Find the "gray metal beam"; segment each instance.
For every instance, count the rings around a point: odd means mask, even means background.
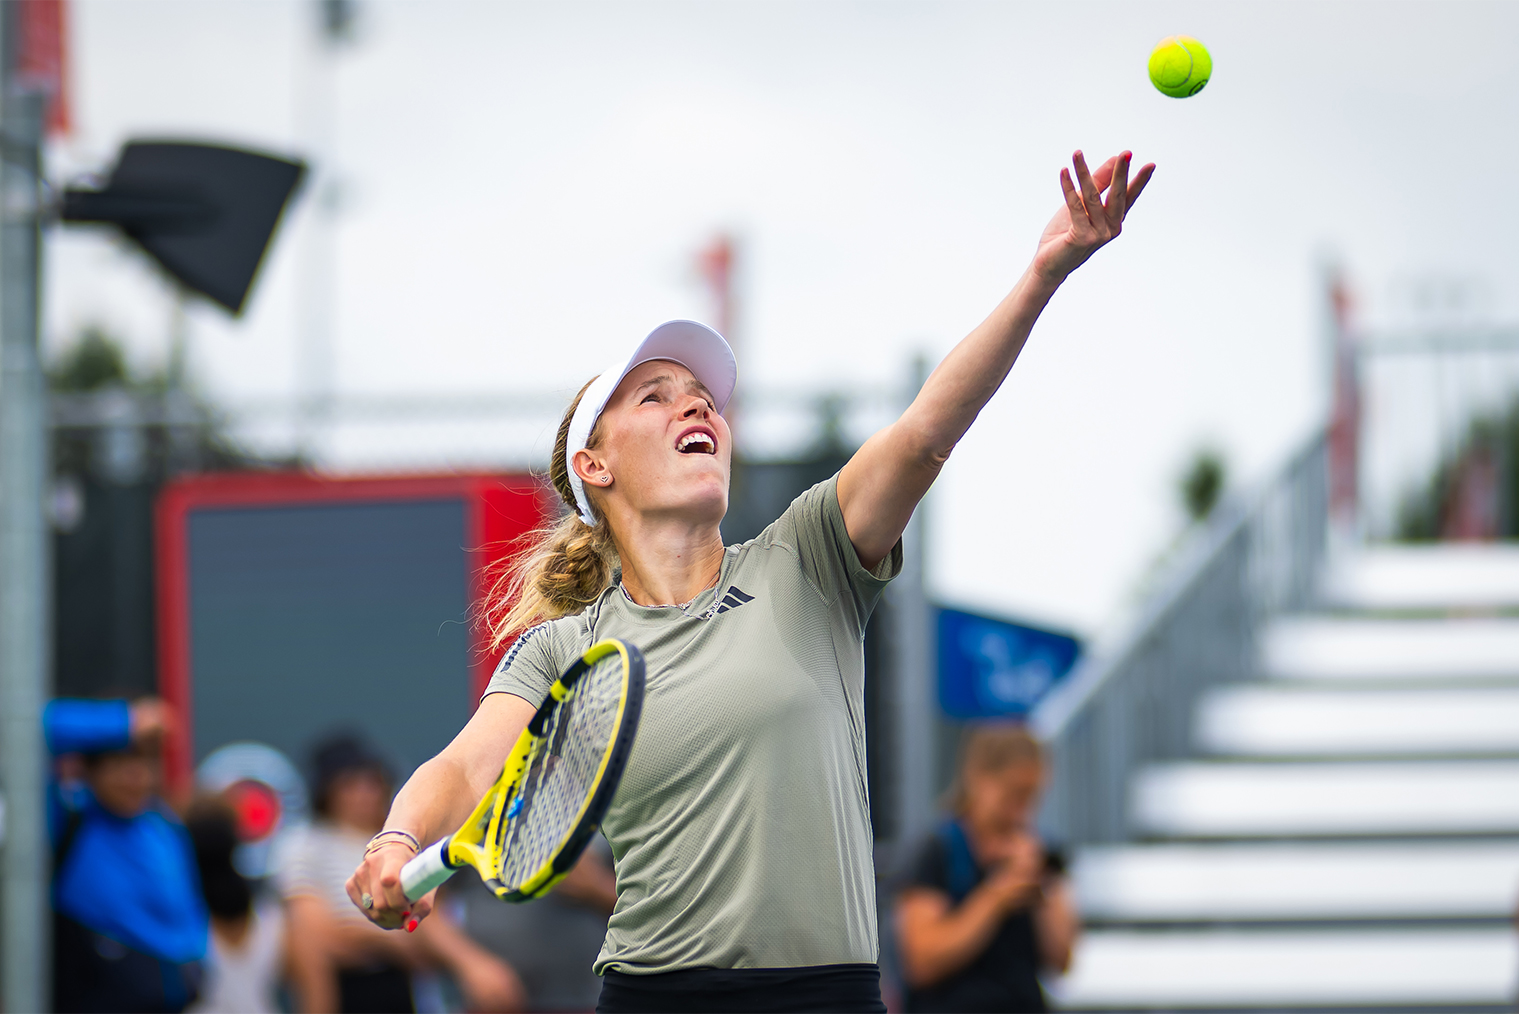
[[[0,999],[6,1012],[48,1011],[50,920],[47,916],[49,867],[45,818],[45,754],[40,720],[48,685],[49,603],[48,541],[43,509],[48,457],[46,395],[38,351],[39,167],[44,104],[41,95],[6,88],[0,112],[0,724],[0,780],[6,805],[3,856],[3,906],[0,910]]]

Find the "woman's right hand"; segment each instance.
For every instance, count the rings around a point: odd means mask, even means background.
[[[536,711],[536,705],[507,692],[486,695],[465,727],[441,753],[419,767],[393,800],[386,824],[393,828],[404,828],[424,841],[432,841],[460,825],[500,774],[508,752]],[[371,921],[385,929],[414,928],[433,910],[433,892],[413,903],[406,899],[400,885],[400,870],[414,854],[408,842],[388,841],[367,855],[345,885],[350,899]],[[364,895],[371,897],[372,907],[364,908]]]
[[[1038,839],[1026,833],[1018,833],[1008,841],[1003,859],[986,878],[981,886],[997,901],[1001,911],[1008,912],[1020,909],[1031,903],[1041,884],[1043,861],[1043,849]]]
[[[406,842],[396,841],[383,844],[367,855],[346,883],[346,890],[353,903],[371,921],[385,929],[406,928],[410,933],[432,911],[436,889],[413,903],[406,898],[401,886],[401,869],[415,854]],[[366,908],[365,899],[370,899],[371,905]]]

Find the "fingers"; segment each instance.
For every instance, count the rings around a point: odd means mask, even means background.
[[[382,915],[375,920],[387,928],[406,927],[410,933],[431,908],[431,892],[424,901],[413,903],[406,897],[401,881],[401,870],[412,855],[411,850],[404,845],[378,848],[370,860],[371,869],[378,867],[378,875],[371,880],[375,885],[375,910]]]
[[[1119,156],[1113,156],[1108,159],[1092,173],[1094,181],[1100,192],[1106,191],[1110,185]]]
[[[1127,206],[1132,207],[1138,199],[1148,183],[1156,167],[1153,162],[1142,167],[1137,173],[1135,179],[1128,185]]]
[[[1101,216],[1098,212],[1103,207],[1099,190],[1088,169],[1082,152],[1079,150],[1073,154],[1073,164],[1086,212],[1085,216],[1096,225]]]
[[[1128,150],[1119,154],[1114,161],[1112,185],[1108,190],[1108,196],[1104,209],[1110,226],[1116,234],[1122,224],[1127,207],[1129,166],[1132,155]]]
[[[1073,183],[1070,173],[1063,167],[1060,174],[1060,180],[1069,213],[1073,226],[1087,219],[1086,211]]]
[[[366,860],[344,886],[351,901],[366,918],[383,928],[394,928],[401,923],[397,914],[389,910],[382,893],[375,883]]]
[[[408,856],[398,856],[396,852],[409,851],[404,849],[382,848],[373,853],[363,861],[346,883],[345,890],[352,902],[369,920],[386,929],[396,929],[420,919],[412,910],[414,906],[406,899],[400,883],[400,870]]]
[[[1089,170],[1081,150],[1073,153],[1071,170],[1061,169],[1060,180],[1066,207],[1053,217],[1040,238],[1033,267],[1037,274],[1058,284],[1091,256],[1093,252],[1120,234],[1125,216],[1151,178],[1156,165],[1147,163],[1130,179],[1131,152],[1124,151],[1101,164],[1095,174]],[[1105,190],[1107,194],[1106,204],[1102,195]]]
[[[408,932],[414,932],[423,920],[434,910],[437,892],[436,888],[417,901],[409,903],[409,911],[403,914],[405,920],[404,925]]]
[[[171,707],[161,699],[156,697],[146,697],[133,702],[129,705],[129,735],[134,744],[160,737],[173,730],[175,713]]]
[[[1080,196],[1090,218],[1099,229],[1104,240],[1118,234],[1126,215],[1145,188],[1155,170],[1155,163],[1147,163],[1130,180],[1129,175],[1132,158],[1131,151],[1125,151],[1105,161],[1096,171],[1089,173],[1082,152],[1078,150],[1073,157],[1077,180],[1081,185]],[[1106,201],[1099,202],[1097,194],[1107,193]],[[1095,215],[1095,209],[1100,206],[1103,210],[1101,216]]]

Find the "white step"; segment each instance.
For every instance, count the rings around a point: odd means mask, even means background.
[[[1132,826],[1153,834],[1181,837],[1360,835],[1395,834],[1514,833],[1520,825],[1520,766],[1512,760],[1361,763],[1226,763],[1188,762],[1151,766],[1140,771],[1133,780],[1130,797]]]
[[[1366,547],[1333,561],[1323,583],[1322,593],[1330,605],[1371,610],[1479,608],[1514,607],[1520,600],[1520,551],[1514,543],[1466,544],[1444,543],[1428,545]]]
[[[1222,754],[1319,756],[1385,754],[1515,753],[1520,747],[1520,689],[1499,687],[1443,690],[1291,689],[1282,686],[1236,685],[1213,690],[1200,701],[1194,725],[1196,742],[1206,751]]]
[[[1157,1008],[1196,1007],[1417,1006],[1513,1003],[1516,971],[1515,935],[1506,927],[1490,929],[1303,931],[1250,930],[1186,931],[1092,931],[1078,944],[1070,974],[1049,984],[1053,999],[1061,1007]]]
[[[1317,617],[1305,617],[1276,621],[1261,637],[1261,665],[1267,675],[1289,678],[1336,680],[1410,679],[1433,680],[1516,677],[1520,670],[1520,622],[1513,618],[1462,618],[1406,620],[1354,620]]]
[[[1074,855],[1072,877],[1081,912],[1088,919],[1128,921],[1212,921],[1508,917],[1514,910],[1520,879],[1520,855],[1515,842],[1478,842],[1276,843],[1203,843],[1086,847]]]

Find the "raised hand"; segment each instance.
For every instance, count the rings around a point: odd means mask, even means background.
[[[1080,151],[1073,158],[1075,177],[1063,170],[1060,177],[1066,201],[1042,235],[1034,260],[995,309],[935,369],[899,421],[870,438],[840,471],[837,490],[847,532],[861,564],[871,564],[887,557],[945,461],[1008,374],[1046,304],[1069,273],[1120,232],[1126,214],[1146,186],[1155,167],[1146,164],[1129,180],[1130,152],[1124,152],[1090,174]]]
[[[141,743],[159,739],[177,729],[176,713],[166,702],[156,697],[145,697],[133,701],[129,707],[129,729],[132,742]]]
[[[1053,217],[1040,238],[1033,266],[1036,273],[1049,282],[1058,284],[1102,246],[1120,234],[1127,212],[1139,198],[1155,169],[1154,163],[1146,164],[1129,180],[1131,153],[1127,150],[1106,161],[1090,174],[1081,150],[1073,155],[1074,183],[1072,173],[1063,168],[1059,177],[1066,201]]]

